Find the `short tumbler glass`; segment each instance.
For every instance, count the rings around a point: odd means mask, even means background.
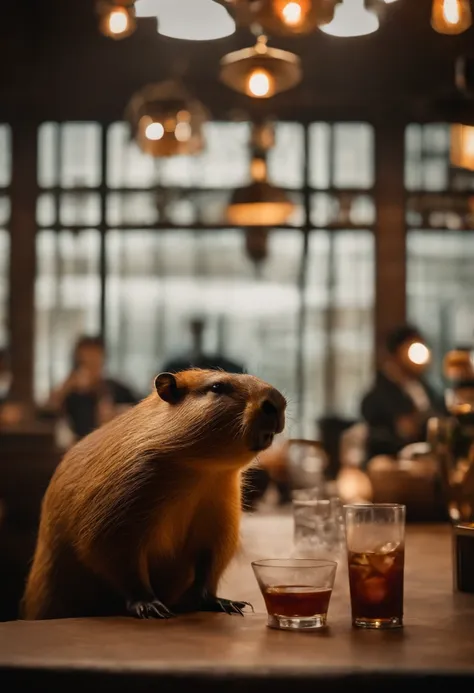
[[[326,626],[328,610],[334,584],[337,566],[337,561],[322,559],[267,559],[253,562],[252,567],[264,599],[268,614],[267,625],[272,628],[299,630],[319,629]]]
[[[344,506],[352,619],[354,627],[378,629],[398,628],[403,626],[404,573],[405,508],[403,504],[371,504],[349,505]]]

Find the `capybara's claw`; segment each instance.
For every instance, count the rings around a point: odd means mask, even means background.
[[[136,618],[143,619],[167,619],[173,617],[174,615],[165,605],[158,600],[154,600],[150,602],[139,601],[137,602],[127,602],[127,611]]]
[[[205,601],[200,610],[214,612],[223,612],[230,615],[237,614],[244,616],[244,610],[246,606],[250,606],[253,611],[253,607],[250,603],[242,601],[235,601],[214,597],[208,597]]]

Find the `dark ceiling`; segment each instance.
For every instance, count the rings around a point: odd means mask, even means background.
[[[216,117],[238,118],[259,110],[286,119],[363,119],[375,121],[382,119],[425,120],[455,118],[450,97],[454,92],[453,76],[455,58],[474,52],[474,27],[460,36],[441,36],[430,27],[431,0],[401,0],[388,6],[379,31],[369,36],[349,39],[338,39],[319,32],[303,38],[271,40],[271,45],[295,51],[302,57],[304,80],[300,86],[267,102],[255,102],[232,92],[218,82],[218,62],[226,52],[250,45],[253,37],[247,30],[241,30],[230,38],[204,43],[167,39],[157,34],[155,19],[139,19],[136,33],[123,41],[114,41],[99,34],[93,0],[5,0],[2,4],[0,38],[0,121],[85,119],[109,121],[121,119],[128,100],[135,90],[148,82],[166,79],[185,67],[184,79],[189,88],[207,105]]]

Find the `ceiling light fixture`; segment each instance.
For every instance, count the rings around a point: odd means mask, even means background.
[[[117,40],[123,39],[129,36],[135,31],[136,27],[134,0],[99,0],[96,6],[97,12],[100,16],[99,25],[99,29],[104,36]]]
[[[326,34],[338,37],[355,37],[369,34],[378,30],[379,26],[379,20],[376,14],[366,8],[364,0],[342,0],[344,1],[336,6],[334,18],[330,23],[319,27]]]
[[[233,193],[227,209],[227,219],[230,224],[240,227],[270,227],[284,225],[294,210],[294,204],[288,197],[285,191],[269,183],[267,179],[267,165],[266,161],[268,149],[274,145],[274,137],[273,126],[267,123],[254,125],[251,138],[252,159],[250,170],[252,180],[249,185],[236,189]]]
[[[285,51],[268,47],[266,36],[259,36],[255,46],[230,53],[224,56],[221,61],[220,79],[227,86],[237,91],[253,98],[269,98],[280,92],[287,90],[295,86],[300,82],[302,77],[300,59],[295,54]]]
[[[320,24],[328,23],[333,19],[335,6],[340,0],[230,0],[230,4],[233,9],[238,24],[246,26],[258,25],[263,31],[273,35],[284,35],[305,34],[315,31]]]
[[[223,5],[211,0],[137,0],[136,5],[137,17],[156,17],[158,24],[158,33],[165,36],[176,39],[198,41],[214,40],[226,37],[235,32],[235,22]]]
[[[431,23],[433,29],[439,33],[451,35],[459,34],[469,29],[472,24],[472,15],[469,0],[433,0]]]
[[[180,83],[172,81],[148,85],[133,95],[127,108],[126,117],[132,128],[132,134],[142,151],[155,157],[167,157],[179,155],[193,155],[198,153],[204,148],[204,141],[202,127],[207,118],[207,113],[201,103],[191,98]]]

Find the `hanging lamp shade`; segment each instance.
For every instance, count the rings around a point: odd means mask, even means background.
[[[221,61],[220,79],[227,86],[238,92],[245,94],[253,98],[269,98],[280,92],[293,88],[301,81],[302,75],[300,60],[298,56],[290,52],[268,47],[266,36],[260,36],[255,46],[239,50],[225,55]]]
[[[379,20],[375,12],[368,10],[365,4],[365,0],[343,0],[335,9],[334,19],[330,22],[321,26],[321,30],[326,34],[337,37],[356,37],[371,34],[379,29]]]
[[[283,190],[270,184],[266,178],[266,164],[263,158],[255,157],[252,161],[251,169],[252,181],[249,185],[236,189],[233,193],[227,209],[227,219],[230,224],[237,226],[273,227],[285,224],[294,210],[294,205]]]
[[[231,0],[230,6],[233,10],[238,24],[245,26],[258,25],[263,31],[273,35],[292,35],[307,34],[314,31],[320,26],[333,20],[335,7],[340,0]]]
[[[229,36],[235,32],[235,22],[224,5],[212,0],[136,0],[136,7],[137,17],[156,17],[158,33],[165,36],[176,39],[194,41],[205,41],[218,39]]]
[[[132,134],[142,151],[155,157],[167,157],[179,155],[193,155],[199,153],[204,147],[203,125],[207,119],[207,111],[200,102],[190,96],[184,87],[179,82],[170,81],[161,83],[151,84],[146,86],[133,95],[127,108],[126,117],[132,128]]]
[[[470,0],[433,0],[431,20],[431,24],[434,30],[439,33],[449,35],[456,35],[465,32],[472,24],[472,14],[470,4]]]

